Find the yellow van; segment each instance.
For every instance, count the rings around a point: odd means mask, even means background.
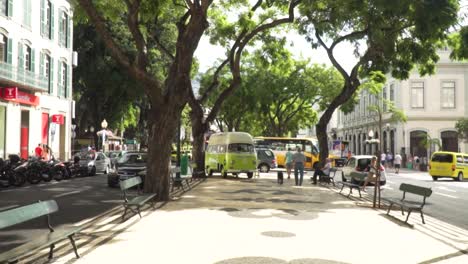
[[[256,170],[257,158],[254,146],[253,138],[250,134],[243,132],[225,132],[223,133],[216,133],[211,135],[205,153],[205,171],[206,175],[211,176],[215,172],[220,172],[225,178],[229,172],[236,176],[240,173],[246,173],[248,178],[252,178],[254,173]]]
[[[451,152],[434,152],[429,163],[429,173],[435,182],[439,178],[444,177],[448,177],[453,178],[458,181],[463,181],[464,178],[468,178],[468,154],[463,153]]]

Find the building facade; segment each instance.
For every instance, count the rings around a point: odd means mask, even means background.
[[[70,158],[72,106],[72,63],[73,55],[72,46],[73,12],[69,0],[0,0],[0,151],[0,158],[7,158],[9,154],[19,154],[23,157],[34,154],[34,148],[40,143],[49,145],[55,157]]]
[[[440,150],[468,152],[468,145],[458,138],[455,127],[457,120],[464,117],[468,117],[468,62],[452,62],[449,58],[450,50],[443,50],[439,52],[440,60],[436,67],[435,74],[430,76],[420,76],[416,70],[412,72],[407,80],[397,80],[387,74],[387,81],[382,92],[381,97],[393,102],[396,108],[403,110],[408,119],[406,123],[392,122],[388,110],[377,97],[370,94],[365,91],[361,91],[359,103],[352,113],[345,114],[341,112],[337,113],[338,124],[336,129],[338,138],[349,141],[351,151],[355,154],[368,154],[375,153],[376,148],[375,144],[365,144],[369,137],[369,131],[373,130],[374,138],[382,141],[383,150],[401,154],[409,158],[415,156],[428,158],[435,151]],[[368,106],[380,104],[383,111],[383,119],[382,126],[379,130],[378,117],[376,113],[368,110]],[[440,142],[440,147],[433,142]]]

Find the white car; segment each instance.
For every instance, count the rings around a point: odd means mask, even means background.
[[[110,160],[104,153],[100,152],[85,152],[80,154],[80,167],[86,167],[87,169],[88,175],[92,176],[96,174],[96,172],[102,172],[106,174],[109,173],[111,166],[111,162]]]
[[[358,181],[350,176],[351,172],[357,172],[367,174],[368,167],[371,162],[372,157],[375,157],[371,155],[357,155],[351,157],[342,168],[342,180],[344,181],[356,183],[362,185],[365,181]],[[382,186],[386,184],[386,173],[385,168],[381,165],[381,172],[380,185]],[[369,183],[370,185],[373,183]]]

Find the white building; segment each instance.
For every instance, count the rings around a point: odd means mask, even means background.
[[[72,22],[73,12],[69,0],[0,0],[0,151],[0,158],[6,158],[10,154],[19,154],[23,157],[34,154],[34,149],[39,143],[48,144],[51,148],[55,157],[66,158],[70,157],[70,152],[72,108],[72,35]]]
[[[350,150],[356,154],[367,154],[374,153],[375,148],[365,144],[365,140],[369,139],[368,133],[371,129],[374,133],[374,138],[383,139],[383,148],[392,152],[421,157],[427,157],[433,152],[440,149],[436,146],[426,147],[421,142],[423,138],[439,139],[441,144],[440,150],[468,152],[468,145],[462,141],[458,139],[455,127],[456,120],[468,116],[468,62],[453,62],[449,58],[450,51],[444,50],[439,53],[440,59],[434,75],[421,77],[415,70],[411,73],[408,79],[403,81],[395,79],[387,75],[387,82],[382,93],[382,97],[393,101],[396,106],[404,111],[408,118],[406,123],[393,123],[389,120],[390,116],[388,112],[383,115],[383,138],[378,135],[378,124],[375,120],[375,113],[367,111],[367,106],[378,103],[375,97],[370,95],[363,91],[360,96],[360,102],[352,113],[348,114],[338,112],[337,116],[338,122],[337,130],[339,139],[350,140]]]

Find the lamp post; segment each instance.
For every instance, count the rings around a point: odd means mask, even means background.
[[[105,119],[101,122],[102,132],[102,151],[105,151],[105,143],[106,129],[108,125],[107,121]]]
[[[70,156],[73,156],[74,140],[76,138],[76,134],[75,130],[76,128],[76,124],[71,124],[71,140],[72,138],[71,147],[71,153],[72,155]]]
[[[371,139],[375,136],[373,130],[368,131],[368,135],[370,139],[366,141],[372,149],[372,145],[376,143],[377,149],[376,154],[377,158],[376,171],[376,180],[374,186],[373,209],[374,207],[375,209],[378,199],[378,206],[380,209],[380,168],[381,164],[380,161],[381,151],[379,147],[380,143],[381,142],[377,139]]]
[[[90,126],[89,130],[91,134],[92,138],[92,140],[91,140],[94,147],[95,142],[94,141],[95,137],[94,139],[94,131],[95,131],[93,126]]]

